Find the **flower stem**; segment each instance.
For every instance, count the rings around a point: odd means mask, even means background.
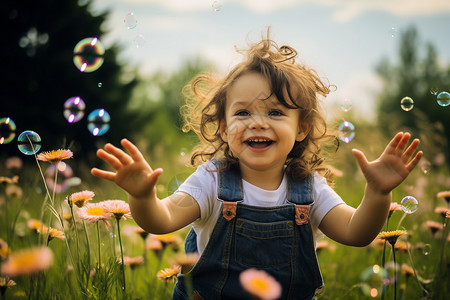
[[[98,246],[98,267],[101,268],[101,255],[100,234],[98,220],[96,223],[97,230]]]
[[[395,247],[395,243],[393,243],[392,246],[393,255],[394,269],[394,300],[396,300],[396,298],[397,292],[396,294],[397,288],[397,269],[396,264]]]
[[[119,240],[121,255],[121,261],[122,259],[121,267],[123,283],[122,290],[125,291],[126,287],[125,275],[124,262],[123,250],[122,246],[121,237],[120,229],[119,220],[120,219],[116,218],[117,224],[117,228],[118,232]]]

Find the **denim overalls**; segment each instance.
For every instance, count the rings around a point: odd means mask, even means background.
[[[243,195],[241,178],[238,168],[218,172],[218,199],[223,202],[222,213],[219,217],[206,247],[199,260],[187,274],[179,274],[177,282],[174,289],[173,300],[184,300],[189,299],[186,293],[185,280],[192,280],[193,299],[203,299],[207,300],[216,299],[251,299],[250,295],[243,289],[239,281],[239,274],[246,269],[253,268],[264,270],[276,279],[282,286],[282,299],[311,299],[315,296],[319,296],[323,290],[323,282],[316,256],[311,226],[309,222],[309,206],[313,203],[312,188],[314,179],[311,175],[301,182],[294,182],[288,179],[287,198],[290,204],[274,207],[259,207],[242,204]],[[197,251],[196,233],[191,229],[185,241],[185,248],[187,253]],[[217,166],[219,162],[213,161]]]

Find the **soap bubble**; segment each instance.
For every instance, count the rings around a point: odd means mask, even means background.
[[[124,19],[124,22],[127,29],[134,29],[137,25],[137,19],[133,12],[129,12]]]
[[[63,111],[64,116],[67,120],[70,123],[74,123],[79,121],[83,118],[84,114],[85,106],[86,108],[85,102],[78,96],[74,96],[76,97],[71,97],[65,101],[64,106],[64,113]]]
[[[401,201],[401,205],[402,209],[405,213],[410,214],[414,213],[417,209],[418,207],[418,203],[417,199],[411,196],[405,196]]]
[[[17,140],[18,148],[23,154],[28,155],[32,155],[36,153],[40,150],[41,146],[41,139],[39,135],[35,132],[30,130],[26,130],[20,134]]]
[[[360,287],[361,292],[366,296],[368,296],[372,298],[379,297],[383,291],[383,289],[387,281],[388,275],[385,269],[378,265],[374,265],[367,268],[361,273],[360,278],[361,282]]]
[[[103,56],[105,52],[105,49],[103,45],[97,37],[90,37],[80,40],[76,45],[73,52],[74,52],[73,61],[76,67],[82,72],[86,72],[86,73],[95,71],[100,68],[104,61]]]
[[[346,143],[348,143],[354,138],[355,134],[355,128],[353,124],[347,121],[345,121],[341,123],[338,128],[339,132],[339,139],[345,142]]]
[[[169,196],[175,192],[179,187],[186,179],[190,174],[188,173],[180,173],[171,178],[167,186],[167,192]]]
[[[344,99],[341,103],[341,109],[345,112],[347,112],[351,110],[352,106],[352,102],[348,99]]]
[[[423,157],[419,163],[419,166],[422,171],[424,174],[428,174],[430,172],[431,168],[432,167],[430,162],[424,158]]]
[[[73,170],[69,165],[64,162],[60,162],[59,164],[52,164],[46,169],[45,173],[45,177],[47,185],[50,190],[54,190],[57,193],[62,193],[66,191],[71,187],[81,184],[81,179],[77,177],[73,177]],[[55,184],[55,177],[57,170],[59,174],[57,178],[60,183]]]
[[[397,33],[397,29],[395,27],[391,27],[389,31],[389,33],[392,38],[396,37]]]
[[[103,135],[108,131],[110,127],[109,123],[111,119],[109,113],[103,109],[96,109],[89,114],[87,120],[88,118],[88,130],[95,136],[99,136]]]
[[[100,88],[104,85],[102,84],[104,83],[100,82],[96,85]]]
[[[16,135],[15,130],[16,132],[16,126],[14,122],[11,118],[7,117],[3,118],[0,118],[0,145],[2,144],[6,144],[10,143],[14,139]]]
[[[213,10],[217,12],[221,10],[222,8],[222,2],[218,0],[214,1],[213,0],[212,6]]]
[[[436,94],[437,96],[439,92],[438,88],[434,87],[432,87],[431,89],[430,87],[430,92],[431,94],[436,96]]]
[[[400,103],[401,104],[401,108],[405,111],[409,111],[413,109],[414,107],[414,102],[412,98],[408,97],[403,97]]]
[[[423,250],[422,250],[424,255],[428,256],[430,253],[431,255],[432,247],[430,244],[426,244],[423,246]]]
[[[440,106],[445,107],[449,105],[450,105],[450,94],[447,92],[443,91],[437,95],[437,102]]]
[[[145,39],[144,35],[140,34],[139,34],[133,39],[133,43],[136,48],[141,48],[145,46]]]

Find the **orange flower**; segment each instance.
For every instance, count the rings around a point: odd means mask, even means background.
[[[439,198],[443,198],[448,202],[450,202],[450,190],[448,191],[442,191],[438,193],[437,192],[437,197]]]
[[[8,244],[2,239],[0,237],[0,258],[5,259],[8,255],[10,251],[9,248]]]
[[[122,218],[127,219],[127,218],[131,218],[131,214],[129,204],[122,200],[107,200],[102,202],[101,202],[103,206],[104,209],[108,212],[112,213],[115,217],[118,220]]]
[[[7,186],[5,190],[5,194],[9,197],[16,197],[18,198],[22,196],[23,195],[22,188],[21,188],[17,185],[13,184],[11,184]]]
[[[429,228],[431,231],[433,235],[438,231],[443,229],[443,224],[438,222],[429,220],[425,222],[425,227]]]
[[[408,265],[404,263],[405,264],[402,264],[401,269],[402,275],[403,273],[406,277],[415,276],[415,273],[413,268]]]
[[[271,276],[263,270],[251,269],[247,269],[240,274],[239,279],[242,286],[247,291],[252,295],[264,300],[275,299],[280,298],[282,292],[282,288],[280,284]]]
[[[178,256],[173,259],[173,263],[174,265],[178,265],[182,267],[183,272],[187,272],[192,269],[192,268],[197,262],[199,258],[199,254],[197,253],[186,253],[188,254],[183,254]]]
[[[27,222],[27,227],[38,232],[38,231],[42,226],[43,228],[43,223],[39,220],[35,219],[29,219]]]
[[[7,288],[9,288],[16,285],[16,282],[12,280],[7,277],[0,277],[0,290],[2,297],[5,293]]]
[[[31,274],[48,269],[51,265],[53,261],[53,253],[50,248],[46,247],[34,247],[36,248],[24,249],[11,254],[2,266],[2,274],[11,277],[22,275],[27,275]]]
[[[394,231],[384,232],[380,232],[377,237],[380,239],[387,240],[391,245],[395,245],[396,242],[399,237],[408,233],[407,232],[406,230],[396,230]]]
[[[63,232],[57,229],[45,226],[44,227],[37,229],[38,233],[40,233],[44,235],[47,235],[48,233],[48,241],[50,241],[55,238],[63,240],[65,239],[65,237]]]
[[[165,282],[169,281],[171,279],[175,280],[178,273],[179,274],[181,271],[181,266],[174,266],[170,268],[166,268],[162,270],[158,271],[157,276],[158,279]]]
[[[11,178],[3,176],[0,176],[0,183],[4,183],[11,184],[18,183],[18,181],[19,177],[16,175]]]
[[[125,266],[129,266],[132,270],[133,269],[144,264],[144,258],[143,256],[139,256],[133,257],[124,256],[124,264]],[[119,261],[120,265],[122,263],[120,259]]]
[[[156,235],[152,234],[151,237],[152,239],[157,240],[162,243],[164,249],[167,245],[173,246],[171,247],[175,250],[178,250],[179,246],[180,241],[181,243],[181,239],[178,235],[172,234],[168,234]]]
[[[39,154],[38,153],[37,159],[43,161],[49,162],[53,164],[55,164],[59,163],[63,160],[67,159],[72,158],[73,154],[71,150],[59,149],[60,150],[55,150],[43,152]]]
[[[143,240],[147,240],[146,239],[149,234],[149,233],[140,227],[136,227],[134,230],[135,233],[139,234],[142,238]]]
[[[22,168],[23,164],[22,160],[19,157],[15,156],[13,157],[7,158],[5,162],[6,168],[11,169],[13,168],[20,169]]]
[[[112,216],[112,213],[106,211],[101,203],[89,203],[80,208],[77,212],[79,217],[83,219],[92,223],[93,223],[97,222],[101,220],[105,221]]]
[[[446,218],[446,216],[450,213],[450,209],[445,207],[436,207],[435,209],[435,213],[440,214],[444,217],[442,218]]]
[[[72,194],[67,197],[66,196],[66,201],[71,205],[72,203],[76,205],[76,206],[80,208],[84,206],[85,202],[86,202],[92,199],[95,195],[95,193],[91,191],[85,190],[83,191],[77,192]]]

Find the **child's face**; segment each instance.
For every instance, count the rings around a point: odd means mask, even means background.
[[[301,130],[300,121],[300,113],[298,109],[290,109],[282,105],[273,94],[269,97],[271,93],[269,82],[261,74],[253,72],[240,76],[230,87],[227,94],[225,113],[225,122],[221,126],[221,136],[228,144],[234,156],[238,158],[241,166],[259,171],[283,169],[287,157],[294,145],[295,141],[302,141],[308,133]]]

